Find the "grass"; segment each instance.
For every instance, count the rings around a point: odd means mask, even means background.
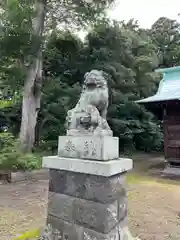
[[[40,235],[40,229],[35,229],[37,230],[34,230],[26,232],[18,237],[12,240],[32,240],[37,239]]]
[[[165,178],[161,178],[149,175],[142,175],[142,172],[141,174],[132,172],[133,173],[129,173],[127,177],[127,180],[129,184],[135,184],[139,183],[138,184],[142,183],[147,184],[158,184],[164,186],[164,187],[169,186],[179,185],[180,183],[179,181]]]

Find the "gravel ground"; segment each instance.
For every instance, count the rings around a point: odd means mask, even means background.
[[[8,240],[12,239],[17,236],[17,234],[23,233],[23,232],[35,229],[39,227],[44,226],[46,213],[47,199],[48,181],[37,181],[39,182],[34,182],[10,184],[0,185],[0,236],[1,234],[0,240]]]
[[[131,230],[134,235],[139,237],[142,240],[180,240],[180,206],[179,208],[180,200],[180,186],[165,183],[147,182],[145,183],[140,183],[133,186],[131,185],[132,190],[129,193],[129,225]]]
[[[143,240],[180,240],[180,187],[177,183],[171,182],[167,183],[162,181],[159,183],[152,180],[145,181],[130,183],[129,198],[129,221],[130,229],[133,235],[138,236]],[[19,234],[32,229],[32,230],[44,225],[45,221],[47,201],[47,197],[48,181],[40,181],[36,182],[22,183],[0,185],[0,240],[8,240],[12,239]]]

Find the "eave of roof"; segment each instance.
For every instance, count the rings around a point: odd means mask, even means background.
[[[147,98],[136,101],[138,103],[160,102],[165,101],[176,100],[180,100],[180,66],[176,66],[178,67],[174,67],[162,69],[157,69],[156,72],[163,73],[163,79],[160,81],[158,90],[156,94]]]
[[[179,97],[175,97],[171,96],[166,97],[154,95],[155,96],[153,96],[143,99],[135,101],[137,103],[141,103],[156,102],[168,101],[173,100],[180,100],[180,95]]]

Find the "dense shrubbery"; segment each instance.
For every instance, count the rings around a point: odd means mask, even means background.
[[[92,69],[103,69],[108,75],[109,97],[108,121],[115,135],[120,138],[120,147],[121,151],[134,148],[139,150],[148,151],[157,151],[162,150],[163,142],[162,132],[157,120],[141,106],[135,103],[135,100],[154,94],[157,90],[159,78],[152,70],[158,66],[158,58],[156,54],[156,48],[146,33],[141,34],[141,30],[132,24],[128,25],[118,23],[112,24],[103,23],[96,26],[89,34],[83,43],[75,36],[66,32],[59,32],[53,33],[48,42],[44,51],[44,75],[46,79],[43,86],[43,92],[40,111],[36,128],[36,148],[40,148],[44,151],[56,151],[57,147],[58,136],[65,133],[65,129],[64,124],[67,111],[75,106],[80,94],[80,89],[85,73]],[[14,134],[18,134],[20,123],[20,104],[16,103],[12,108],[12,115],[4,109],[4,115]]]
[[[19,170],[31,170],[41,168],[41,157],[32,153],[30,154],[26,154],[22,153],[20,149],[19,142],[11,133],[5,133],[7,132],[3,133],[0,133],[0,169],[5,169],[5,170],[9,169],[14,171]]]
[[[55,150],[57,147],[58,136],[65,133],[64,124],[67,110],[74,107],[78,99],[80,91],[80,85],[83,80],[85,72],[93,69],[101,69],[108,73],[107,77],[109,88],[109,98],[108,121],[115,135],[120,138],[120,147],[121,151],[128,149],[135,149],[146,151],[158,151],[162,150],[163,142],[163,135],[157,119],[144,108],[135,102],[136,99],[143,98],[155,93],[157,89],[159,78],[152,70],[158,66],[158,58],[156,54],[156,48],[146,33],[142,34],[140,29],[133,24],[125,25],[118,23],[111,24],[104,23],[96,26],[88,35],[83,43],[77,37],[65,32],[56,32],[50,38],[44,53],[45,58],[44,65],[44,71],[46,78],[43,90],[42,105],[40,112],[38,121],[39,147],[43,147],[43,149]]]
[[[41,106],[36,127],[35,148],[45,151],[57,151],[58,136],[65,134],[65,129],[64,124],[67,111],[74,107],[78,99],[82,82],[85,72],[94,69],[102,69],[108,74],[109,98],[108,121],[115,135],[120,138],[120,147],[121,151],[135,149],[145,151],[159,151],[163,150],[163,138],[162,129],[158,120],[143,107],[135,103],[135,100],[155,94],[159,83],[159,76],[153,72],[155,68],[162,67],[167,67],[179,64],[179,24],[169,19],[160,18],[149,30],[142,29],[134,22],[130,21],[126,24],[122,22],[109,23],[109,21],[105,21],[97,24],[91,29],[84,42],[69,32],[54,30],[51,36],[48,36],[44,50],[44,62],[43,66],[44,74],[42,93]],[[11,77],[8,72],[1,71],[3,82],[0,82],[0,86],[4,86],[9,89],[13,88],[17,95],[19,94],[19,100],[11,106],[5,106],[0,112],[0,123],[7,124],[14,136],[18,136],[20,128],[21,116],[21,107],[22,85],[17,86],[12,85],[12,81],[8,81]],[[16,165],[25,169],[30,160],[34,168],[37,162],[35,155],[21,155],[17,146],[19,142],[9,139],[9,145],[3,147],[3,151],[1,161],[6,162],[12,166],[11,162],[16,161]],[[13,73],[14,79],[13,83],[19,80],[19,75]],[[16,72],[16,68],[11,69]],[[22,164],[26,161],[26,166]],[[7,161],[8,158],[13,160]]]

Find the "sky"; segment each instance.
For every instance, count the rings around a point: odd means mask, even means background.
[[[110,18],[122,21],[123,20],[127,21],[133,18],[138,21],[140,27],[145,28],[150,28],[155,21],[160,17],[167,17],[169,18],[178,20],[180,23],[180,16],[177,15],[180,13],[180,0],[117,0],[115,5],[112,9],[108,11],[108,14]],[[86,34],[85,32],[79,32],[79,36],[83,39]]]
[[[160,17],[164,16],[165,17],[171,18],[180,21],[180,17],[177,16],[180,12],[180,0],[117,0],[117,4],[115,6],[113,10],[109,11],[109,16],[114,19],[119,20],[123,20],[127,21],[132,18],[138,20],[140,26],[144,28],[150,28],[153,23]]]

